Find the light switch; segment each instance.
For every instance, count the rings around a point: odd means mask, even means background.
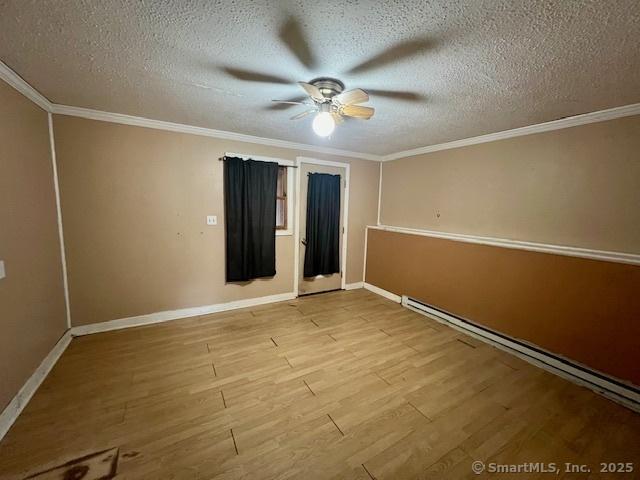
[[[209,215],[208,217],[207,215],[207,225],[217,225],[217,216],[213,215]]]
[[[4,278],[6,275],[4,263],[4,261],[0,261],[0,279]]]

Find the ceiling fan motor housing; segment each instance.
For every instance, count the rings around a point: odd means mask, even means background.
[[[320,77],[310,81],[309,83],[317,87],[326,99],[330,100],[333,97],[344,91],[344,84],[339,80],[327,77]]]

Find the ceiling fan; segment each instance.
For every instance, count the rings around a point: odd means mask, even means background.
[[[292,120],[300,119],[316,112],[312,127],[317,135],[326,137],[332,133],[336,125],[343,122],[344,118],[370,119],[374,114],[374,108],[361,105],[369,100],[369,95],[403,101],[416,102],[425,99],[421,93],[406,91],[359,88],[346,90],[342,81],[329,77],[321,77],[305,82],[297,82],[307,95],[283,100],[274,100],[268,110],[279,110],[288,108],[294,105],[308,105],[308,109],[292,117]],[[380,69],[405,58],[427,51],[435,46],[433,40],[423,38],[404,41],[390,47],[345,71],[349,76],[362,74],[372,70]],[[290,16],[280,29],[278,37],[299,61],[310,71],[317,71],[317,60],[306,40],[299,22]],[[220,68],[227,74],[237,79],[245,81],[278,84],[292,84],[293,80],[272,74],[224,66]]]
[[[295,100],[271,100],[276,103],[291,105],[306,105],[310,108],[290,118],[296,121],[313,113],[318,113],[313,121],[312,128],[317,135],[323,137],[329,136],[334,130],[336,125],[343,122],[343,117],[350,117],[362,119],[368,119],[372,117],[375,111],[373,107],[359,105],[369,100],[369,94],[360,88],[344,91],[344,84],[339,80],[327,77],[319,77],[308,82],[297,82],[309,98],[301,101]]]

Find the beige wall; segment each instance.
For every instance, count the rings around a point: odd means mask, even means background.
[[[348,227],[347,283],[363,282],[364,255],[364,248],[366,225],[376,225],[377,219],[379,177],[380,167],[379,162],[365,161],[352,161],[350,172],[350,190]],[[338,157],[336,161],[344,161]]]
[[[277,238],[277,276],[273,279],[262,279],[242,285],[225,283],[223,187],[222,180],[223,164],[217,160],[227,151],[295,160],[297,155],[351,163],[347,283],[362,281],[364,226],[376,221],[379,163],[225,140],[56,115],[53,119],[59,172],[73,326],[163,311],[293,292],[293,236]],[[218,215],[218,227],[205,226],[205,215]]]
[[[0,260],[5,261],[6,277],[0,280],[0,411],[8,404],[62,335],[66,328],[64,297],[52,164],[49,147],[49,137],[46,113],[11,87],[0,80]]]
[[[640,254],[640,115],[609,121],[460,148],[452,149],[383,163],[382,224],[433,230]]]

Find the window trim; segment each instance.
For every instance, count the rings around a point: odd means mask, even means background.
[[[276,231],[285,231],[289,229],[289,204],[288,200],[289,196],[289,191],[288,180],[289,176],[288,167],[279,164],[278,168],[283,169],[285,178],[287,183],[285,186],[285,196],[276,196],[276,212],[278,207],[278,200],[285,200],[284,208],[285,212],[285,222],[286,228],[280,228],[276,223]]]
[[[294,175],[288,169],[287,174],[287,229],[276,230],[275,235],[278,236],[293,236],[294,230],[294,223],[293,211],[294,209],[292,192],[294,191]],[[241,158],[245,160],[252,160],[278,163],[278,165],[287,167],[291,166],[295,166],[295,162],[291,160],[287,160],[279,158],[248,154],[243,154],[232,152],[225,152],[225,156]]]

